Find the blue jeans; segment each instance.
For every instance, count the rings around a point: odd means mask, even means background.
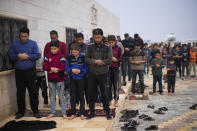
[[[149,66],[150,64],[149,60],[147,60],[144,66],[144,73],[147,73],[148,75],[149,71]],[[146,70],[147,68],[147,72]]]
[[[153,75],[153,93],[156,93],[156,87],[157,81],[159,84],[159,89],[160,95],[163,91],[162,90],[162,75]]]
[[[65,95],[64,93],[66,104],[65,102],[66,106],[66,107],[71,106],[70,101],[70,89],[65,89]]]
[[[66,108],[64,94],[64,82],[49,82],[50,97],[51,103],[51,113],[54,114],[55,114],[56,110],[55,112],[56,100],[56,89],[58,93],[58,97],[60,101],[62,112],[63,115],[66,114]]]
[[[131,65],[129,61],[129,57],[123,57],[122,62],[122,73],[124,83],[126,80],[127,70],[128,72],[128,80],[131,80],[132,70],[131,69]]]

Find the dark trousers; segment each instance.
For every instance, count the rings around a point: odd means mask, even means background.
[[[135,93],[136,92],[135,88],[136,82],[136,78],[138,74],[139,78],[139,79],[141,90],[142,95],[144,92],[144,71],[142,70],[132,70],[132,93]]]
[[[129,57],[123,57],[122,62],[122,73],[124,83],[126,81],[127,69],[128,71],[128,80],[131,80],[131,66],[129,61]]]
[[[177,72],[178,70],[179,72],[179,76],[181,79],[182,74],[181,76],[182,73],[181,70],[181,63],[179,62],[175,62]]]
[[[85,96],[86,104],[89,104],[88,99],[88,76],[87,74],[84,78],[84,88]]]
[[[48,104],[48,96],[47,87],[46,80],[45,76],[41,76],[43,77],[37,77],[37,82],[36,82],[38,93],[39,96],[39,87],[41,89],[43,98],[44,98],[44,104]]]
[[[110,102],[113,98],[112,97],[112,92],[113,92],[114,100],[119,100],[119,72],[120,74],[119,68],[109,68],[109,100]],[[113,91],[112,90],[113,87]]]
[[[173,94],[175,89],[175,84],[176,78],[174,77],[170,77],[166,78],[168,79],[168,93],[172,92]]]
[[[32,69],[26,70],[16,70],[15,72],[15,76],[17,92],[17,101],[18,109],[18,113],[23,114],[25,113],[25,105],[26,107],[25,101],[26,87],[27,87],[30,99],[30,105],[33,112],[34,113],[38,113],[38,93],[36,83],[36,71],[33,67]]]
[[[98,75],[97,75],[93,73],[89,72],[88,77],[88,93],[89,103],[90,113],[93,114],[94,114],[95,110],[95,97],[97,92],[97,88],[98,84],[100,86],[98,87],[100,90],[102,99],[103,107],[106,112],[106,113],[110,113],[109,102],[108,94],[108,90],[106,84],[107,86],[107,72],[106,74]]]
[[[162,75],[153,75],[153,93],[156,93],[156,87],[157,81],[159,84],[159,89],[160,95],[163,91],[162,90]]]
[[[189,74],[189,63],[187,62],[182,62],[182,75],[184,78],[185,74],[185,68],[186,70],[186,75],[188,78]]]
[[[76,80],[71,78],[70,81],[70,90],[71,102],[70,100],[71,104],[71,109],[72,115],[76,115],[76,108],[77,100],[79,100],[80,104],[80,108],[79,113],[80,115],[84,115],[85,108],[84,93],[84,79]]]

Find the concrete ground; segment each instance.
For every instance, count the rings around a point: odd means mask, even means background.
[[[61,117],[54,117],[50,119],[45,118],[47,117],[42,117],[41,119],[37,119],[34,117],[26,117],[26,116],[16,121],[25,120],[34,120],[51,121],[55,121],[57,124],[57,128],[49,130],[52,131],[104,131],[108,130],[113,120],[107,120],[106,117],[96,117],[90,120],[81,120],[80,118],[76,118],[72,120],[66,120]],[[9,121],[14,120],[15,115],[13,115],[3,121],[0,122],[0,127],[1,127],[6,123]],[[119,112],[119,107],[123,104],[120,103],[123,103],[125,96],[125,94],[120,94],[119,106],[117,109],[116,107],[116,112]],[[43,105],[41,105],[40,104],[39,109],[43,109],[50,110],[50,108],[43,107]],[[128,89],[128,86],[124,86],[123,88],[126,93]],[[60,109],[58,102],[57,101],[56,108],[57,110],[61,110]],[[115,107],[114,106],[113,103],[110,107],[111,109]],[[102,109],[102,107],[97,106],[96,109]],[[88,109],[87,105],[86,108],[87,109]],[[30,110],[29,106],[28,109]]]
[[[143,131],[147,127],[153,124],[158,125],[160,131],[197,131],[197,110],[190,110],[189,107],[193,104],[197,103],[197,79],[189,80],[184,80],[177,79],[176,86],[175,90],[176,92],[174,96],[168,96],[167,91],[167,85],[165,84],[164,90],[164,94],[162,95],[157,94],[156,96],[149,95],[149,100],[132,100],[124,99],[127,95],[131,82],[128,82],[127,86],[122,87],[127,94],[120,94],[119,106],[116,110],[116,117],[109,121],[104,117],[96,117],[91,120],[81,120],[77,118],[73,120],[65,120],[60,117],[56,117],[49,119],[43,116],[40,120],[46,121],[53,120],[57,122],[57,128],[50,130],[53,131],[98,131],[121,131],[120,127],[124,125],[124,122],[118,122],[121,115],[120,111],[125,109],[132,110],[139,110],[139,114],[146,114],[156,119],[153,121],[143,121],[137,117],[133,119],[137,120],[141,124],[137,127],[137,131]],[[145,90],[145,94],[149,94],[150,91],[152,91],[152,76],[145,76],[145,84],[149,86]],[[154,114],[153,111],[158,108],[163,106],[167,107],[168,111],[161,115]],[[14,120],[14,114],[8,118],[0,123],[0,127],[10,120]],[[18,120],[39,120],[33,117],[24,117]],[[151,109],[147,108],[147,105],[154,105],[156,109]],[[42,105],[38,108],[42,109],[46,109]],[[57,106],[57,109],[60,110],[59,106]],[[101,108],[100,106],[96,108]],[[113,108],[113,105],[110,107]]]
[[[190,110],[189,107],[193,104],[197,104],[197,80],[195,79],[189,80],[185,80],[177,79],[175,90],[176,91],[174,96],[168,96],[167,89],[167,84],[165,84],[164,90],[164,94],[162,95],[157,94],[156,96],[150,95],[149,96],[149,100],[130,100],[126,99],[123,107],[122,110],[126,109],[129,110],[139,110],[139,115],[144,114],[148,115],[155,119],[155,121],[145,121],[137,117],[133,119],[137,121],[141,124],[137,127],[137,131],[143,131],[143,130],[151,125],[158,125],[160,131],[197,131],[197,110]],[[111,129],[111,131],[121,131],[120,127],[124,125],[126,123],[122,122],[119,122],[120,114],[112,124]],[[150,75],[151,76],[145,78],[145,84],[149,86],[145,89],[145,94],[150,94],[148,93],[152,91],[152,76]],[[153,111],[160,107],[166,107],[169,109],[162,115],[154,114]],[[154,105],[156,109],[153,109],[147,108],[147,105]],[[158,84],[157,86],[157,91],[158,89]]]

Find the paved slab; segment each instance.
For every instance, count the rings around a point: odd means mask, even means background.
[[[197,103],[197,80],[191,80],[183,81],[179,79],[178,79],[176,83],[176,92],[174,96],[168,96],[167,93],[167,85],[165,85],[164,90],[164,94],[162,95],[157,94],[156,96],[149,95],[149,100],[130,100],[126,99],[125,102],[123,109],[134,110],[139,110],[139,114],[145,114],[155,118],[155,121],[145,121],[137,117],[133,119],[139,122],[141,124],[137,127],[137,131],[143,131],[143,130],[151,125],[158,125],[160,131],[187,131],[191,130],[192,131],[197,130],[197,111],[193,111],[188,108],[193,104]],[[124,125],[126,123],[122,122],[119,122],[119,119],[115,120],[111,129],[113,131],[121,131],[120,127]],[[145,78],[145,82],[149,87],[145,90],[146,94],[148,94],[151,90],[152,92],[152,77],[147,77]],[[169,111],[163,112],[166,113],[162,115],[154,114],[154,110],[161,107],[167,107]],[[146,107],[149,105],[154,105],[155,109],[151,109]]]

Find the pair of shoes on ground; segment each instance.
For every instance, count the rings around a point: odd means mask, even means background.
[[[162,108],[158,108],[158,110],[155,110],[154,113],[157,114],[164,114],[163,110],[164,111],[168,111],[169,110],[165,107],[160,107]]]
[[[153,105],[148,105],[147,107],[151,109],[154,109],[156,107]]]
[[[121,111],[121,113],[122,115],[119,120],[121,122],[127,122],[131,121],[131,118],[135,118],[138,114],[139,116],[139,111],[137,110],[125,110]]]
[[[189,109],[196,110],[197,110],[197,104],[193,104],[190,108],[189,106]]]
[[[158,130],[158,126],[156,125],[152,125],[150,126],[144,129],[147,130]]]
[[[25,114],[17,113],[15,117],[15,119],[19,119],[23,117],[24,115]],[[37,113],[32,114],[34,115],[34,117],[38,118],[38,119],[42,117],[39,115],[41,114]]]
[[[140,124],[136,121],[131,119],[130,121],[125,124],[123,124],[125,125],[121,127],[121,130],[126,131],[136,131],[136,127]]]
[[[139,119],[143,119],[145,121],[154,121],[155,119],[147,115],[143,114],[139,116]]]

